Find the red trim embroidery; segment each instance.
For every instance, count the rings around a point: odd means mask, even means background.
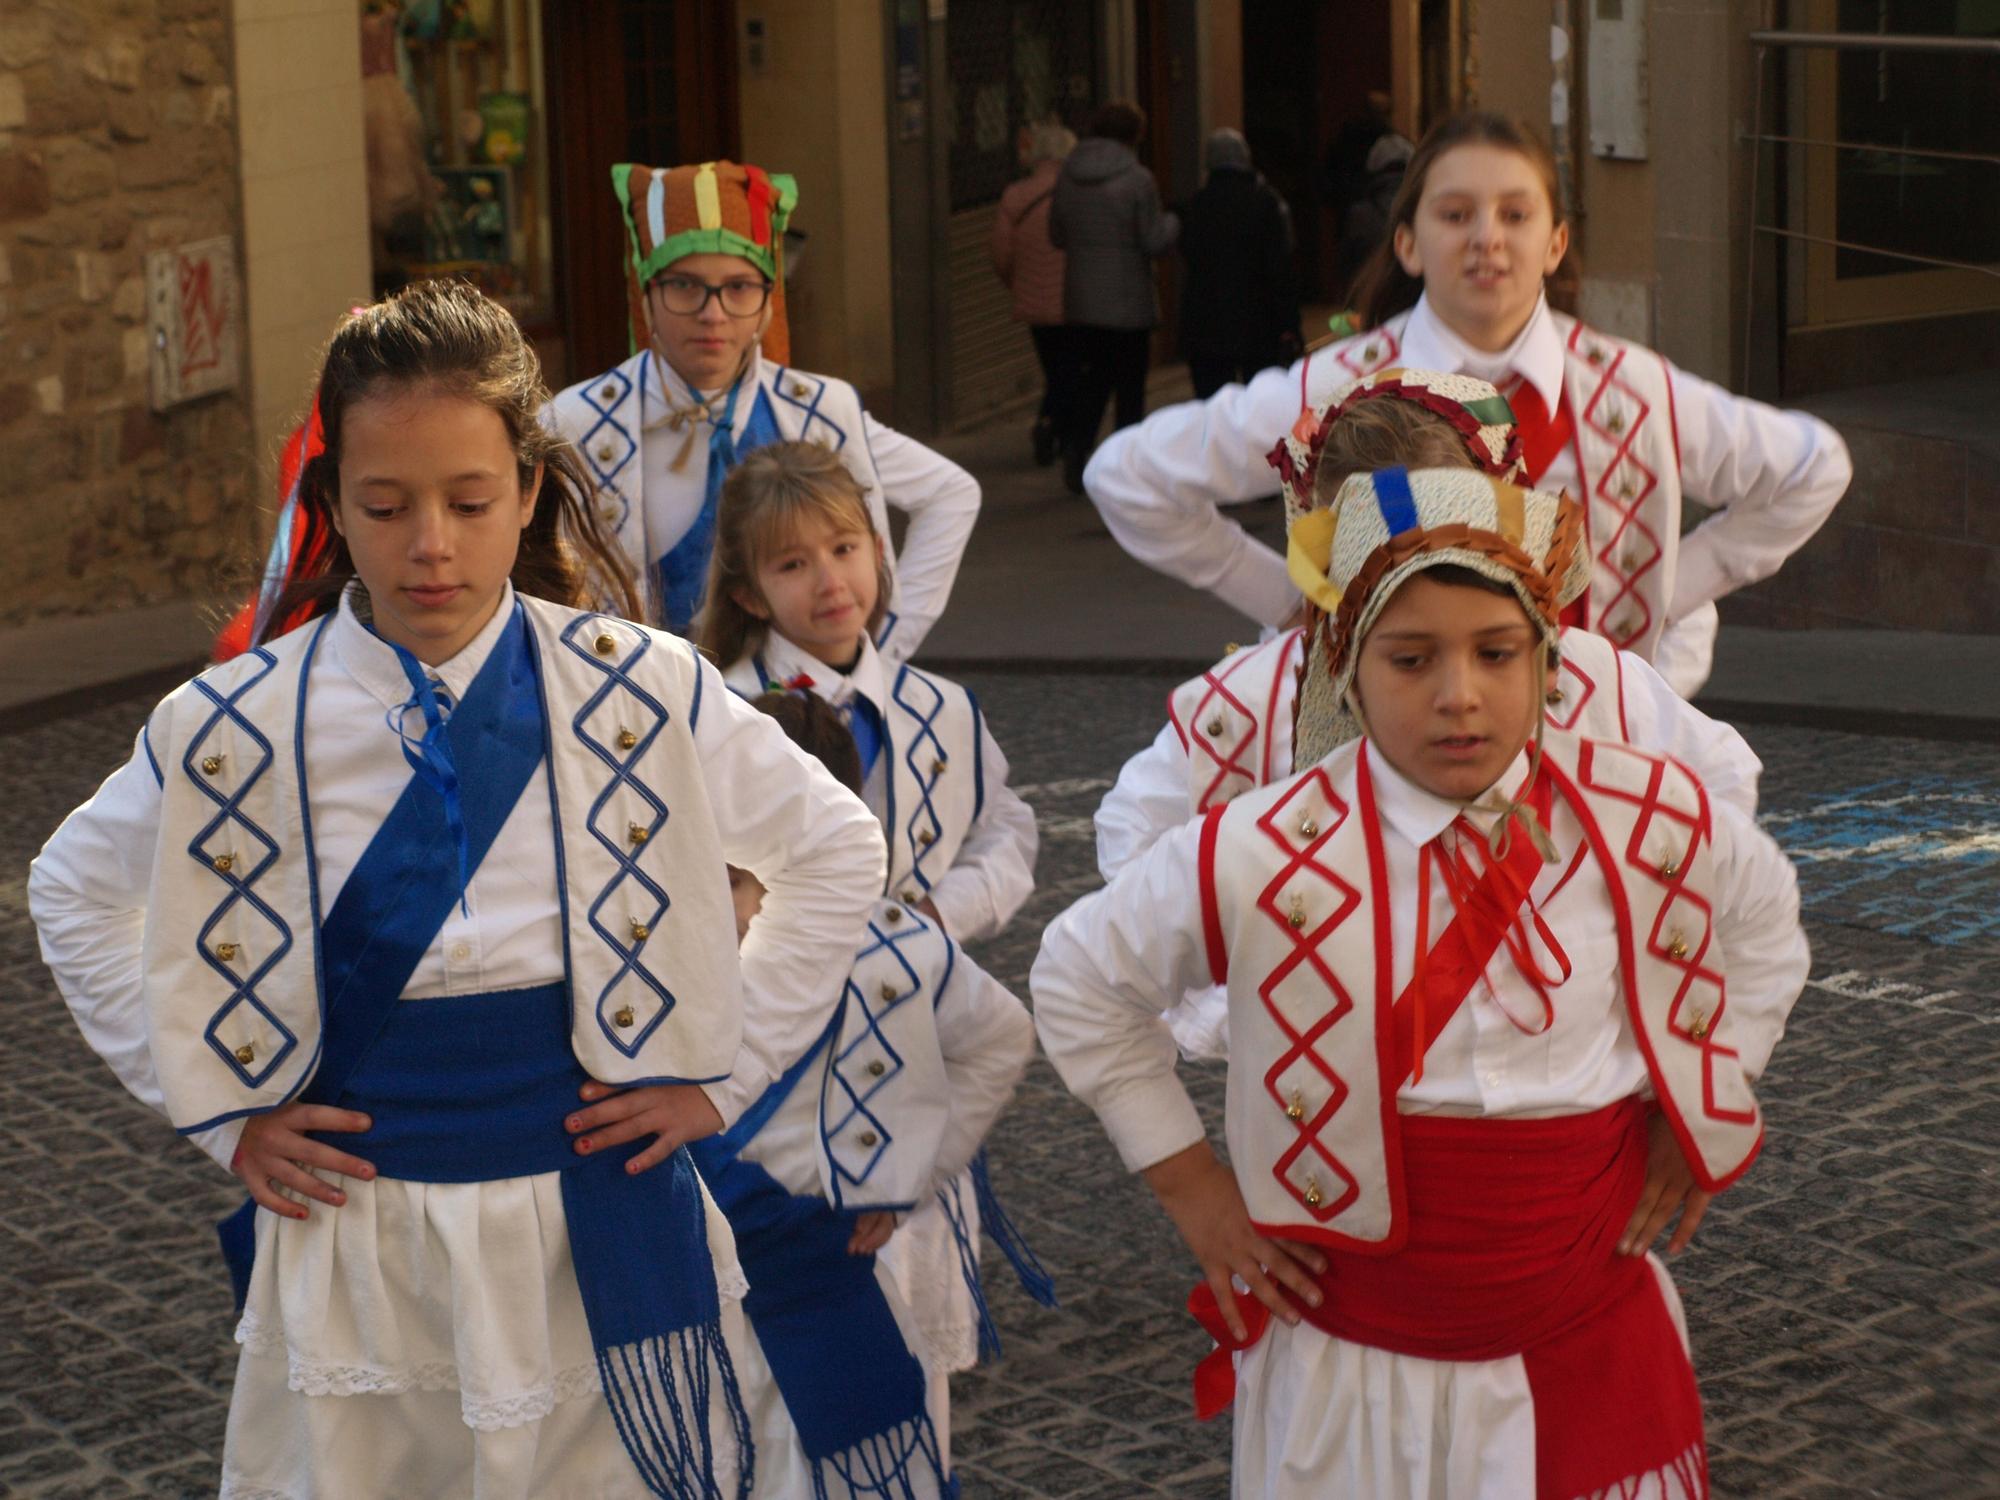
[[[1294,654],[1303,642],[1304,633],[1302,628],[1295,628],[1284,636],[1276,671],[1272,681],[1263,728],[1262,785],[1268,785],[1273,781],[1272,762],[1274,739],[1272,728],[1278,721],[1279,700],[1290,675],[1296,673],[1297,668],[1291,665]]]
[[[1226,808],[1218,807],[1205,814],[1198,849],[1199,886],[1204,939],[1212,983],[1227,984],[1228,953],[1221,922],[1217,897],[1214,861],[1219,822]]]

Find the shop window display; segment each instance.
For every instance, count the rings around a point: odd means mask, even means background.
[[[374,279],[378,296],[425,276],[461,276],[503,302],[529,328],[553,319],[547,147],[540,47],[542,0],[363,0],[360,18]]]

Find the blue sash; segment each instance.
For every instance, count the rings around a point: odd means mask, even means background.
[[[737,399],[743,388],[741,378],[730,391],[724,413],[712,424],[703,505],[685,534],[656,561],[665,627],[684,635],[702,606],[714,540],[721,490],[728,473],[744,454],[782,439],[764,387],[756,383],[753,405],[740,440],[733,431]]]
[[[811,1050],[771,1086],[727,1134],[690,1146],[708,1189],[730,1221],[750,1287],[744,1305],[812,1470],[815,1500],[825,1500],[835,1479],[857,1494],[913,1498],[919,1465],[927,1465],[943,1495],[955,1495],[926,1406],[925,1371],[906,1343],[876,1276],[874,1255],[854,1256],[847,1249],[857,1214],[835,1210],[824,1198],[791,1194],[760,1165],[742,1159],[739,1152],[822,1057],[838,1025],[838,1017]]]
[[[574,1266],[607,1400],[621,1437],[649,1491],[662,1497],[719,1500],[709,1416],[711,1393],[720,1395],[740,1454],[739,1495],[750,1492],[753,1455],[748,1421],[723,1337],[699,1179],[685,1148],[648,1173],[629,1177],[623,1164],[650,1144],[642,1139],[586,1158],[575,1155],[562,1124],[587,1076],[573,1055],[567,984],[472,996],[402,1002],[409,979],[457,900],[459,852],[438,787],[419,774],[410,782],[348,879],[321,930],[327,1004],[321,1060],[301,1099],[365,1111],[374,1122],[368,1132],[321,1137],[374,1162],[381,1176],[419,1181],[479,1181],[559,1171]],[[444,729],[459,776],[469,871],[476,871],[546,752],[545,716],[532,640],[519,607]],[[222,1233],[226,1250],[249,1235],[248,1204]]]

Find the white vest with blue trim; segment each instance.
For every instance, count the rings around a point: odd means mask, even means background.
[[[652,610],[652,564],[680,538],[647,538],[644,528],[641,381],[653,384],[661,379],[659,367],[649,351],[641,351],[605,373],[561,390],[544,410],[543,423],[576,446],[596,487],[600,520],[614,533],[634,573],[641,578]],[[877,646],[888,648],[900,618],[900,589],[895,584],[895,557],[883,488],[869,447],[861,397],[846,381],[775,365],[758,354],[739,402],[739,417],[747,414],[753,386],[764,390],[780,433],[787,440],[816,441],[836,450],[863,490],[873,524],[887,552],[892,578],[891,598],[877,637]],[[680,444],[685,434],[672,431],[653,439]],[[705,483],[700,470],[685,478],[690,485]],[[707,428],[696,430],[696,442],[705,441]]]
[[[909,1210],[925,1197],[935,1172],[936,1154],[951,1112],[950,1093],[935,1017],[959,956],[956,947],[937,924],[887,898],[877,904],[845,985],[834,1029],[762,1130],[747,1143],[743,1152],[794,1194],[822,1196],[843,1210]]]
[[[1369,1253],[1399,1249],[1405,1233],[1395,1101],[1403,1080],[1390,1077],[1393,964],[1387,918],[1389,891],[1378,889],[1357,782],[1358,741],[1311,768],[1218,808],[1204,831],[1201,882],[1209,957],[1229,995],[1230,1057],[1225,1121],[1230,1152],[1252,1221],[1265,1230]],[[1698,778],[1674,761],[1623,746],[1550,730],[1544,739],[1545,764],[1584,825],[1614,910],[1627,1014],[1663,1107],[1700,1185],[1716,1192],[1745,1170],[1761,1145],[1763,1123],[1749,1082],[1733,1048],[1721,953],[1711,927],[1715,896],[1710,805]]]
[[[1592,553],[1588,624],[1615,644],[1651,662],[1657,650],[1674,586],[1683,507],[1679,447],[1667,362],[1647,347],[1602,333],[1568,315],[1550,309],[1565,349],[1564,390],[1573,419],[1575,448],[1586,505],[1586,537]],[[1303,382],[1304,403],[1317,409],[1352,380],[1400,363],[1407,311],[1370,330],[1327,345],[1311,354]]]
[[[887,894],[914,905],[951,867],[984,805],[983,717],[975,696],[962,685],[910,665],[883,660],[882,668],[889,683],[887,704],[882,706],[885,804],[882,810],[888,847]],[[783,685],[765,680],[754,655],[735,663],[725,672],[725,682],[747,697]]]
[[[522,596],[547,714],[548,765],[576,1058],[593,1077],[612,1084],[719,1080],[733,1070],[740,1033],[739,983],[731,911],[722,851],[693,737],[702,684],[692,646],[664,632]],[[311,801],[302,736],[312,660],[327,621],[323,619],[203,673],[165,699],[148,729],[162,777],[160,830],[143,940],[144,1009],[168,1118],[184,1133],[285,1104],[308,1083],[319,1061],[324,1005],[319,930],[324,915],[312,845]]]

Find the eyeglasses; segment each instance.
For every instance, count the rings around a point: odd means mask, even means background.
[[[668,275],[657,278],[649,285],[648,292],[657,294],[666,311],[677,315],[697,316],[703,312],[711,298],[717,299],[724,313],[735,318],[751,317],[761,312],[769,301],[771,282],[758,278],[743,278],[712,284],[684,276]]]

